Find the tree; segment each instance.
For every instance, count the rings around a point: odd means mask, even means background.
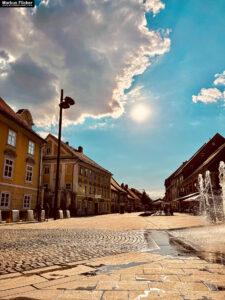
[[[141,197],[141,201],[145,208],[145,210],[151,209],[152,207],[152,200],[149,196],[144,190]]]

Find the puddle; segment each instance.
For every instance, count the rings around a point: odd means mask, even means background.
[[[170,233],[166,231],[162,230],[145,230],[144,237],[147,243],[149,243],[150,239],[153,239],[159,248],[158,249],[143,251],[149,253],[154,253],[162,255],[169,255],[177,257],[186,257],[190,258],[197,257],[205,260],[212,263],[217,263],[225,265],[225,254],[220,252],[204,251],[197,249],[198,245],[194,245],[186,240],[181,238],[182,237],[177,237]]]
[[[192,245],[191,243],[180,237],[177,237],[172,234],[172,231],[169,232],[161,230],[145,230],[144,235],[147,243],[151,237],[159,247],[159,249],[146,251],[144,252],[149,253],[154,253],[162,255],[169,255],[177,257],[184,257],[184,256],[189,258],[193,257],[197,257],[205,260],[212,263],[217,263],[225,265],[225,257],[224,253],[218,252],[206,251],[198,250],[198,245]]]
[[[134,267],[140,265],[146,264],[150,262],[132,262],[132,263],[116,265],[106,265],[102,267],[101,266],[98,270],[102,273],[108,273],[114,270],[118,270],[123,269]]]
[[[185,248],[196,253],[196,255],[210,262],[216,263],[225,264],[225,224],[213,224],[215,225],[197,226],[199,227],[180,229],[174,229],[169,231],[169,235],[171,235],[174,239],[176,241],[180,244]]]
[[[190,256],[190,251],[189,251],[183,247],[172,238],[170,236],[166,231],[160,230],[146,230],[144,234],[144,237],[148,243],[149,238],[152,238],[158,246],[158,249],[151,250],[147,251],[144,252],[148,253],[154,253],[162,255],[181,256]]]

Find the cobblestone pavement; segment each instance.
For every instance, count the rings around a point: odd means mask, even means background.
[[[179,259],[175,257],[148,253],[136,253],[132,252],[92,259],[75,264],[74,263],[66,267],[54,266],[23,272],[24,273],[17,272],[0,276],[0,299],[9,300],[9,299],[18,300],[26,299],[35,300],[67,300],[71,299],[82,300],[141,300],[147,299],[182,300],[225,300],[225,266],[219,264],[209,263],[201,259],[180,257]]]
[[[5,300],[11,299],[16,300],[26,299],[39,300],[129,300],[156,299],[175,300],[225,300],[225,266],[221,264],[210,262],[195,256],[195,253],[182,251],[172,243],[165,229],[189,227],[203,225],[202,219],[195,216],[177,215],[169,217],[154,217],[142,218],[135,214],[98,216],[91,218],[78,218],[48,222],[26,224],[6,225],[0,226],[0,299]]]
[[[157,246],[151,238],[147,237],[144,231],[126,232],[120,231],[77,229],[61,229],[6,229],[0,233],[0,274],[25,271],[47,266],[68,264],[68,263],[100,257],[128,252],[138,252],[153,249]]]

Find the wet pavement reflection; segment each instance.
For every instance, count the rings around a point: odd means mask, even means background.
[[[167,231],[163,230],[146,230],[144,234],[144,238],[148,241],[148,240],[153,239],[158,246],[158,249],[147,251],[144,252],[150,253],[154,253],[162,255],[169,255],[177,257],[198,257],[204,259],[209,262],[219,263],[225,265],[225,254],[220,251],[211,251],[206,248],[202,249],[201,245],[195,244],[191,241],[184,238],[184,235],[181,235],[182,230],[174,230]],[[177,234],[178,231],[180,231],[180,234]],[[216,244],[214,248],[216,250]]]

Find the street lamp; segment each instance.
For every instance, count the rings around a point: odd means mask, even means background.
[[[58,184],[59,178],[59,174],[60,156],[61,140],[61,136],[62,118],[62,110],[64,109],[68,109],[70,106],[75,104],[75,101],[71,98],[67,96],[63,100],[63,89],[61,89],[61,95],[59,107],[60,107],[59,118],[58,140],[57,158],[56,175],[55,190],[54,209],[54,218],[56,221],[57,217],[57,210],[58,194],[58,190],[59,182]]]

